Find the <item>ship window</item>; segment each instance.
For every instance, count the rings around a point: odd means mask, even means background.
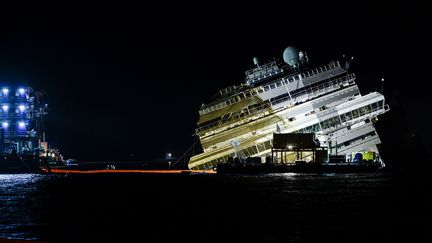
[[[258,153],[258,150],[257,146],[252,146],[252,149],[255,155],[256,154]]]
[[[322,128],[322,129],[326,129],[327,128],[325,122],[324,121],[320,123]]]
[[[371,108],[370,105],[368,105],[364,107],[365,111],[365,114],[369,114],[371,112]]]
[[[362,107],[360,108],[359,109],[359,115],[362,116],[365,114],[365,109],[366,108]]]
[[[250,156],[249,151],[248,153],[247,149],[244,149],[240,151],[241,154],[242,152],[245,157],[246,157]]]
[[[276,88],[276,84],[271,84],[270,87],[272,89]]]
[[[263,143],[263,144],[266,150],[271,148],[271,141],[270,140]]]
[[[326,121],[327,125],[327,129],[328,128],[336,126],[336,120],[333,118],[328,119]]]
[[[257,148],[259,152],[261,152],[265,150],[264,144],[263,143],[261,144],[257,144]]]
[[[334,117],[333,118],[334,122],[334,126],[336,126],[340,125],[340,120],[338,116]]]
[[[338,121],[336,117],[332,117],[334,118],[330,118],[322,122],[321,121],[321,125],[323,129],[327,129],[335,126],[338,124]]]
[[[346,115],[345,114],[341,114],[340,117],[341,121],[344,122],[346,121]]]
[[[383,100],[382,100],[378,102],[378,106],[380,110],[381,109],[383,108]]]
[[[264,86],[264,91],[267,91],[271,88],[269,86]]]
[[[373,111],[375,111],[378,107],[378,106],[377,102],[373,103],[371,105]]]
[[[255,154],[252,148],[253,147],[250,147],[244,150],[247,150],[247,152],[249,155],[247,156],[251,156]]]
[[[353,117],[353,118],[357,118],[359,115],[359,113],[357,109],[356,109],[352,111]]]
[[[315,123],[312,127],[312,132],[315,133],[321,131],[321,129],[318,123],[316,125]]]
[[[346,114],[346,120],[348,121],[352,119],[352,116],[351,112],[344,113]]]

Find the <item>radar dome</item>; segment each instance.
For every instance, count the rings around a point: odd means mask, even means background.
[[[286,48],[283,53],[283,59],[285,62],[286,63],[291,66],[298,66],[300,62],[299,56],[299,52],[296,47],[290,46]]]

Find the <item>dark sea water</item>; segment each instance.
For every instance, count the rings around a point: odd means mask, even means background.
[[[0,176],[0,238],[40,240],[46,242],[397,242],[420,242],[426,239],[426,208],[424,178],[414,176],[365,174],[324,174],[216,175],[77,175],[71,176],[24,174],[18,175],[4,175]]]

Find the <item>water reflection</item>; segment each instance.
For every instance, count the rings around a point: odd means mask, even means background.
[[[83,236],[93,242],[134,242],[143,237],[163,242],[190,240],[191,234],[202,232],[207,236],[208,228],[215,229],[215,242],[224,242],[227,236],[240,242],[321,242],[339,237],[341,242],[368,242],[372,239],[382,243],[384,236],[404,231],[393,231],[393,225],[397,222],[397,227],[404,228],[409,221],[397,221],[400,214],[396,215],[392,212],[412,212],[407,210],[404,203],[398,202],[399,198],[415,201],[416,195],[404,193],[390,194],[391,178],[370,174],[313,174],[285,173],[279,174],[245,175],[96,175],[61,176],[28,174],[14,175],[0,175],[0,238],[29,239],[38,239],[56,242],[83,242]],[[192,224],[185,224],[192,220]]]
[[[4,238],[15,239],[21,239],[34,240],[39,238],[35,234],[38,228],[42,227],[40,217],[41,219],[44,210],[40,210],[43,201],[46,196],[38,192],[38,185],[40,181],[44,179],[43,175],[33,174],[0,174],[0,239]]]
[[[2,192],[1,190],[10,188],[11,187],[17,187],[25,185],[31,183],[36,183],[41,179],[43,178],[43,175],[35,174],[0,174],[0,193]]]

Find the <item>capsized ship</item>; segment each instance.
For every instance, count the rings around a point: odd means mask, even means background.
[[[207,104],[203,104],[199,111],[199,121],[195,132],[203,148],[203,152],[192,157],[187,165],[191,169],[207,169],[212,168],[221,163],[225,163],[232,157],[246,158],[251,157],[261,157],[264,163],[272,154],[272,141],[274,133],[314,133],[320,147],[326,147],[329,155],[345,156],[346,161],[353,161],[358,153],[373,154],[373,160],[383,163],[378,147],[381,142],[374,125],[378,117],[388,111],[389,107],[385,102],[385,98],[380,92],[373,92],[363,95],[357,86],[355,74],[348,71],[352,57],[344,60],[333,60],[323,65],[315,66],[310,64],[306,53],[294,47],[287,47],[283,53],[283,62],[275,59],[261,65],[256,57],[253,60],[256,67],[245,72],[245,79],[242,83],[219,90],[213,101]],[[292,152],[288,157],[285,161],[295,161],[296,153]],[[276,162],[284,159],[276,157],[271,157]],[[309,160],[307,154],[303,160]]]

